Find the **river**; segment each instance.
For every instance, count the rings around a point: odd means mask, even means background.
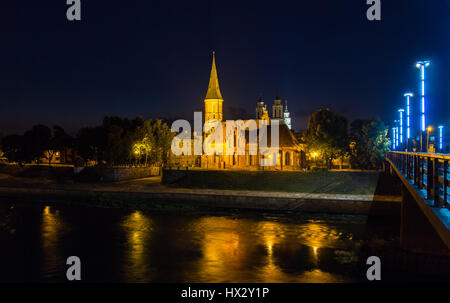
[[[393,220],[370,225],[366,216],[311,214],[288,214],[237,212],[172,211],[168,212],[131,210],[60,204],[43,204],[0,202],[0,222],[4,222],[0,234],[0,282],[66,281],[66,259],[70,256],[79,256],[82,266],[82,280],[88,282],[356,282],[366,280],[365,272],[358,261],[362,244],[369,238],[391,238],[398,235],[398,225]]]

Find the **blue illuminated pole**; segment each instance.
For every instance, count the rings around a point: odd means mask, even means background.
[[[396,130],[394,126],[392,129],[392,149],[395,150],[395,137],[396,139],[395,130]]]
[[[396,148],[398,148],[399,144],[399,128],[397,125],[396,130]]]
[[[442,126],[438,126],[439,130],[439,147],[441,154],[443,150],[443,130],[444,126],[440,125]]]
[[[399,145],[399,133],[398,122],[396,119],[394,122],[396,126],[395,129],[395,147],[397,148]]]
[[[407,134],[406,138],[409,139],[410,139],[411,135],[410,127],[411,129],[410,120],[410,116],[411,112],[410,107],[410,98],[414,96],[413,95],[412,93],[407,93],[403,95],[406,97],[406,117],[407,124],[406,122],[407,130]]]
[[[404,109],[400,109],[398,110],[399,114],[400,132],[399,136],[400,138],[400,144],[403,145],[403,115]]]
[[[416,63],[416,67],[421,70],[420,71],[420,83],[421,105],[421,135],[421,151],[423,148],[423,138],[423,134],[426,130],[426,126],[425,128],[426,122],[425,114],[426,108],[426,102],[425,97],[426,99],[425,88],[425,68],[429,66],[432,63],[429,61],[419,61]]]

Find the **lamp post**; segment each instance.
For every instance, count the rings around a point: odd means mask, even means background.
[[[427,154],[429,150],[429,135],[432,130],[433,130],[431,126],[430,125],[427,129],[427,143],[426,150]]]
[[[411,114],[410,107],[410,98],[414,96],[413,95],[412,93],[405,93],[404,95],[406,98],[406,119],[407,123],[406,124],[407,128],[407,132],[406,137],[407,145],[406,147],[408,151],[409,149],[409,140],[411,136],[411,132],[410,127],[411,129],[410,120],[410,112]]]
[[[392,148],[394,151],[396,146],[395,145],[396,140],[395,142],[396,136],[396,129],[394,126],[392,129]]]
[[[398,120],[396,120],[394,121],[395,129],[395,149],[396,147],[396,150],[399,145],[399,135]]]
[[[423,144],[422,140],[423,134],[424,133],[426,129],[425,124],[426,126],[425,109],[426,104],[425,99],[425,68],[429,66],[432,63],[429,61],[419,61],[416,63],[416,67],[421,70],[420,71],[420,83],[421,103],[421,149],[423,148]],[[427,147],[427,152],[428,150],[428,145]]]
[[[440,125],[439,127],[438,125],[439,131],[439,149],[442,154],[443,150],[443,130],[444,126]]]
[[[403,115],[404,109],[399,109],[398,112],[399,112],[399,116],[400,132],[399,136],[400,138],[400,145],[403,145]]]
[[[400,127],[396,126],[396,148],[400,147],[399,146],[399,128]]]

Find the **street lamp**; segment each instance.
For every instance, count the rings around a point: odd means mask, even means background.
[[[400,144],[403,144],[403,115],[404,109],[399,109],[398,112],[399,112],[400,124]]]
[[[432,130],[433,130],[431,126],[430,125],[427,129],[427,142],[426,151],[428,154],[429,144],[429,135]]]
[[[421,103],[421,133],[425,132],[426,119],[425,118],[425,68],[429,66],[432,63],[429,61],[418,61],[416,64],[416,68],[420,69],[420,83]],[[421,149],[422,147],[422,137],[421,135]],[[428,145],[427,148],[428,150]]]
[[[396,126],[396,146],[398,149],[399,145],[399,128],[400,127]]]
[[[407,145],[409,142],[409,140],[411,136],[410,127],[411,127],[410,122],[410,112],[411,114],[410,107],[410,98],[414,96],[413,95],[412,93],[405,93],[404,95],[406,98],[406,113],[407,119],[406,117],[407,123],[406,122],[407,130],[407,134],[406,139],[407,137]]]
[[[395,125],[395,147],[397,148],[399,145],[399,135],[398,120],[396,120],[394,121]]]
[[[439,147],[441,154],[443,150],[443,130],[444,126],[440,125],[439,127],[438,125],[439,131]]]
[[[392,129],[392,149],[395,150],[396,134],[396,129],[394,126]]]

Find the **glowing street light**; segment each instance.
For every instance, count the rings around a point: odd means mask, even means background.
[[[394,121],[395,125],[395,147],[397,148],[399,145],[399,135],[398,120],[396,120]]]
[[[428,154],[429,146],[429,141],[430,133],[432,132],[433,128],[430,126],[428,126],[427,131],[427,142],[426,151]]]
[[[403,115],[404,109],[399,109],[398,112],[399,112],[399,116],[400,120],[399,119],[400,125],[400,144],[403,144]]]
[[[442,153],[443,147],[443,130],[444,126],[440,125],[439,127],[438,125],[439,131],[439,148]]]
[[[395,142],[396,136],[396,129],[394,126],[392,129],[392,149],[395,150],[395,144],[396,140]]]
[[[413,95],[412,93],[405,93],[404,95],[406,98],[407,99],[406,104],[406,113],[407,119],[406,117],[407,125],[407,139],[410,139],[411,134],[410,129],[410,98],[414,96]]]
[[[400,146],[399,145],[399,128],[400,127],[396,126],[396,147]]]
[[[425,124],[426,126],[425,113],[425,68],[429,66],[432,63],[429,61],[417,61],[416,66],[419,70],[420,68],[420,72],[421,102],[421,132],[425,132],[426,129]]]

